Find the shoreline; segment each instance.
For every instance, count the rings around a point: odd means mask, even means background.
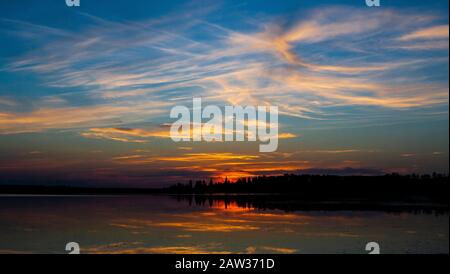
[[[219,202],[225,209],[231,205],[235,207],[262,210],[279,210],[287,212],[300,211],[341,211],[364,212],[373,212],[377,211],[384,212],[401,213],[405,212],[439,214],[449,214],[449,202],[428,200],[403,200],[399,199],[395,200],[379,199],[378,200],[361,198],[343,199],[305,199],[301,195],[289,194],[263,194],[259,193],[255,194],[242,194],[238,193],[230,194],[225,193],[205,194],[188,194],[158,193],[130,194],[126,193],[104,194],[17,194],[0,194],[0,199],[18,199],[49,198],[53,199],[62,198],[96,198],[100,199],[107,198],[124,198],[133,197],[137,198],[166,197],[178,202],[187,204],[190,206],[199,206],[212,207]]]

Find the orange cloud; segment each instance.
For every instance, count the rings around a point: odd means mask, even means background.
[[[82,136],[87,138],[104,139],[109,139],[111,140],[124,142],[145,143],[149,140],[139,139],[131,139],[128,137],[150,138],[148,137],[166,138],[170,138],[168,131],[154,131],[141,129],[121,128],[90,128],[89,132],[85,132],[81,133]]]
[[[421,29],[416,31],[405,35],[400,37],[399,40],[401,41],[405,41],[421,39],[428,39],[445,38],[449,39],[449,25],[439,25],[441,26],[437,26]]]
[[[162,161],[177,162],[207,162],[216,161],[239,160],[250,160],[257,159],[261,156],[229,153],[194,153],[190,154],[184,154],[183,156],[167,157],[161,157],[156,159]]]
[[[152,114],[154,115],[162,113],[161,104],[155,105],[155,103],[141,103],[133,106],[109,105],[103,105],[84,107],[70,107],[48,108],[42,108],[31,112],[21,113],[4,113],[0,112],[0,134],[9,134],[29,132],[38,132],[50,129],[65,129],[82,128],[92,126],[98,126],[106,123],[110,123],[118,119],[125,120],[129,117],[136,120],[136,117],[145,117]]]

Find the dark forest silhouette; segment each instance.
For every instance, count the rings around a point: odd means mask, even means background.
[[[303,175],[265,176],[239,179],[235,182],[225,181],[221,183],[199,181],[176,185],[167,189],[180,201],[187,201],[191,205],[213,206],[215,202],[221,202],[226,208],[228,204],[233,203],[242,208],[273,209],[280,209],[286,211],[303,210],[301,211],[316,210],[338,211],[344,210],[380,211],[395,212],[409,212],[444,213],[449,211],[448,195],[449,185],[448,175],[409,175],[403,176],[396,174],[381,176],[335,176]]]
[[[312,175],[299,175],[287,174],[282,176],[266,176],[243,178],[238,179],[236,182],[231,182],[227,179],[223,182],[215,183],[211,180],[208,182],[200,180],[195,182],[191,181],[186,184],[178,184],[168,188],[169,193],[201,194],[210,193],[246,193],[287,194],[294,194],[302,196],[314,198],[319,197],[325,198],[330,197],[350,197],[355,196],[359,197],[363,196],[370,197],[384,197],[388,198],[391,196],[399,197],[403,196],[408,197],[425,197],[436,199],[447,199],[448,184],[449,180],[448,175],[441,175],[437,174],[429,175],[408,175],[404,176],[395,174],[380,176],[344,176]]]
[[[360,209],[364,210],[409,209],[413,210],[434,209],[448,211],[449,205],[449,179],[448,175],[404,175],[392,174],[381,176],[340,176],[318,175],[298,175],[289,174],[281,176],[263,176],[239,179],[234,183],[227,179],[223,182],[213,182],[212,178],[208,182],[204,180],[190,181],[184,184],[180,183],[166,188],[153,189],[145,188],[90,188],[59,186],[0,186],[0,194],[39,194],[62,195],[127,195],[170,194],[180,200],[187,200],[192,204],[201,204],[212,203],[219,200],[223,202],[236,202],[242,207],[270,208],[288,210],[317,210],[325,207],[334,210]]]

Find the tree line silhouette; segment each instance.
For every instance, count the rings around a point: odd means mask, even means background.
[[[287,194],[299,196],[304,200],[308,200],[361,199],[415,201],[423,201],[448,202],[448,175],[434,174],[430,175],[408,175],[390,174],[382,176],[340,176],[318,175],[300,175],[288,174],[281,176],[262,176],[245,178],[241,178],[233,182],[226,179],[222,182],[214,182],[211,178],[208,183],[204,180],[190,181],[186,184],[179,184],[172,186],[167,189],[169,193],[176,194],[206,194],[221,193],[228,194],[232,193],[251,194]]]
[[[132,195],[159,194],[190,195],[216,195],[222,194],[227,196],[238,194],[250,196],[249,194],[281,196],[286,200],[288,196],[295,196],[294,200],[303,202],[346,201],[408,202],[415,203],[439,203],[448,206],[449,175],[434,174],[430,175],[408,175],[390,174],[382,176],[341,176],[319,175],[300,175],[288,174],[281,176],[262,176],[237,179],[234,183],[227,179],[222,182],[214,182],[211,178],[208,182],[204,180],[190,181],[184,184],[180,183],[166,188],[98,188],[63,186],[34,186],[0,185],[0,194],[41,194],[64,195]]]
[[[449,208],[448,196],[449,184],[448,175],[435,174],[429,175],[408,175],[390,174],[382,176],[354,176],[298,175],[288,174],[281,176],[263,176],[237,179],[235,183],[226,179],[222,182],[214,182],[211,178],[208,183],[204,180],[190,181],[186,184],[178,184],[170,187],[166,190],[178,201],[187,201],[190,205],[213,206],[218,203],[222,204],[226,207],[232,203],[241,208],[251,208],[263,210],[270,209],[276,209],[286,211],[315,211],[319,210],[334,211],[379,211],[395,213],[407,212],[416,213],[448,214]]]

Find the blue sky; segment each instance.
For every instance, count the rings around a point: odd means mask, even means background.
[[[3,153],[0,157],[0,180],[24,182],[31,176],[39,181],[144,184],[159,184],[163,180],[174,181],[189,177],[231,177],[313,170],[317,168],[371,170],[375,174],[387,172],[448,172],[448,1],[383,1],[380,8],[368,8],[363,1],[164,1],[81,1],[81,7],[68,8],[63,1],[1,1],[0,6],[0,147]],[[170,108],[176,105],[192,105],[192,97],[201,97],[205,102],[221,105],[277,105],[280,110],[280,132],[287,137],[281,140],[279,152],[268,155],[258,155],[257,144],[247,142],[240,144],[174,144],[166,135]]]

